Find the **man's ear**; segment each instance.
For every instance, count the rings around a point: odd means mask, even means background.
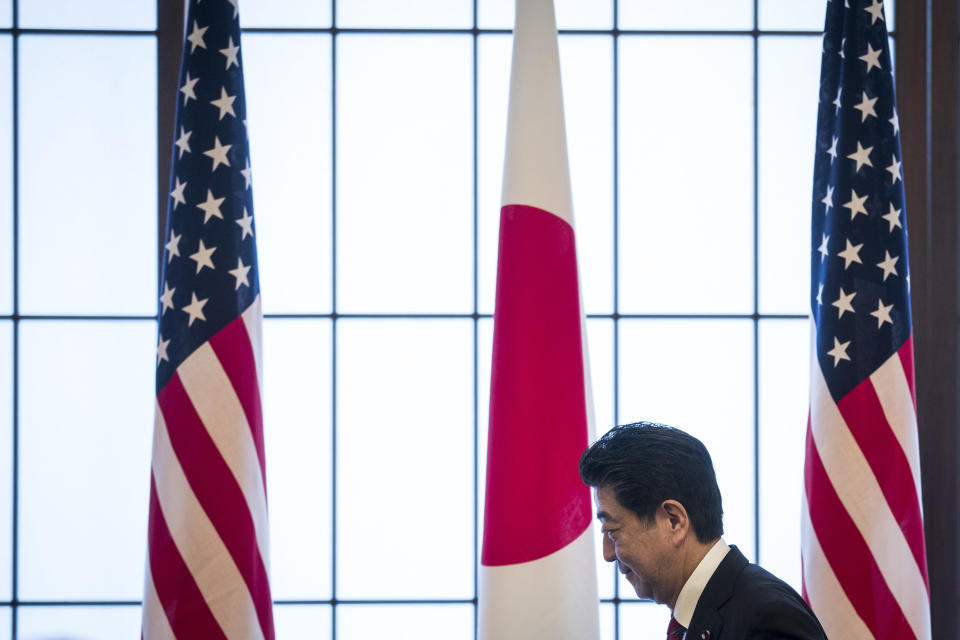
[[[669,538],[676,544],[680,544],[691,530],[690,520],[685,508],[680,502],[672,499],[667,499],[661,504],[659,509],[669,528]]]

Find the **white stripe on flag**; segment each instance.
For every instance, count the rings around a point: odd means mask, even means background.
[[[173,449],[162,414],[157,406],[153,446],[154,456],[153,468],[158,500],[171,537],[217,622],[228,638],[264,638],[261,629],[252,597],[243,578],[218,534],[192,490]]]
[[[480,565],[479,599],[486,604],[480,607],[479,638],[521,640],[579,640],[596,637],[598,626],[598,596],[596,588],[594,555],[593,526],[588,526],[584,533],[559,551],[531,562],[493,567]]]
[[[262,307],[260,294],[258,294],[253,302],[241,315],[248,334],[251,341],[251,345],[256,365],[258,388],[261,393],[261,401],[263,394],[262,353]],[[264,561],[266,564],[266,557]]]
[[[143,605],[142,628],[143,640],[176,640],[162,605],[159,600],[151,574],[148,559],[146,577],[146,587],[145,600]]]
[[[883,577],[917,638],[930,638],[929,616],[923,613],[929,610],[926,586],[906,539],[887,503],[872,471],[833,401],[814,351],[811,366],[811,426],[814,442],[827,474],[845,509],[864,538]]]
[[[842,637],[847,640],[873,640],[873,636],[869,629],[857,613],[828,563],[811,524],[805,492],[804,491],[801,518],[802,538],[806,543],[803,552],[803,571],[807,597],[812,608],[816,613],[828,637]]]
[[[917,420],[912,395],[900,357],[896,354],[889,359],[870,376],[885,416],[903,450],[910,467],[914,482],[914,489],[922,513],[921,484]]]
[[[202,345],[184,361],[178,370],[183,386],[212,440],[234,476],[243,494],[254,524],[258,546],[262,558],[268,558],[269,541],[265,492],[257,450],[241,403],[231,382],[208,341]]]

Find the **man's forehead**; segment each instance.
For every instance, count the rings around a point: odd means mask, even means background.
[[[614,494],[613,490],[608,487],[598,487],[594,489],[594,497],[597,508],[597,518],[600,520],[616,520],[616,514],[621,507]]]

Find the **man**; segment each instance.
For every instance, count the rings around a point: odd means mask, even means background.
[[[826,640],[826,635],[810,608],[790,586],[755,564],[750,564],[739,550],[723,541],[721,496],[710,456],[701,441],[676,428],[643,422],[616,427],[590,446],[581,457],[579,468],[581,479],[595,490],[597,516],[602,525],[604,559],[616,563],[641,598],[649,598],[672,609],[673,615],[668,633],[670,640],[737,640],[747,638],[786,638]]]

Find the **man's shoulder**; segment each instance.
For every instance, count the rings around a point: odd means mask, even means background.
[[[739,551],[733,548],[711,580],[714,584],[708,586],[701,601],[706,610],[702,611],[703,621],[707,627],[716,625],[721,637],[754,638],[792,638],[818,640],[826,637],[814,614],[796,591],[786,583],[758,565],[749,563]]]

